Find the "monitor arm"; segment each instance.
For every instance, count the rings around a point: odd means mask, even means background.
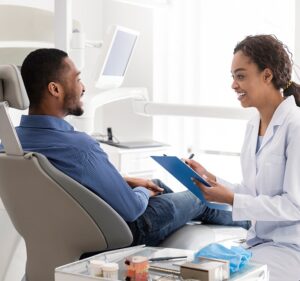
[[[134,110],[137,114],[148,115],[163,115],[168,116],[172,115],[179,116],[202,117],[211,118],[218,118],[235,119],[248,120],[254,113],[253,109],[249,109],[230,107],[207,106],[203,105],[189,105],[166,103],[158,103],[150,102],[146,100],[140,100],[136,99],[134,102]]]

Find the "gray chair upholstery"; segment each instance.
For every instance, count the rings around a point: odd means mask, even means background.
[[[246,238],[247,231],[243,228],[236,226],[228,226],[208,224],[203,224],[200,222],[193,221],[188,223],[165,239],[160,245],[160,247],[176,248],[192,250],[196,251],[205,246],[211,243],[221,243],[226,244],[235,243],[240,241]]]
[[[102,251],[124,247],[130,245],[132,241],[132,234],[125,221],[107,204],[97,196],[81,185],[55,168],[43,155],[33,152],[23,152],[14,128],[7,113],[7,106],[25,110],[29,104],[25,89],[18,68],[13,65],[1,65],[0,70],[0,137],[4,150],[0,155],[0,196],[14,226],[25,241],[27,254],[26,271],[25,275],[27,281],[46,281],[54,280],[54,268],[61,265],[77,260],[84,252]]]

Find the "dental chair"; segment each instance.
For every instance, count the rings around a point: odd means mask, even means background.
[[[7,113],[9,107],[23,110],[28,108],[29,103],[19,70],[13,65],[1,65],[0,70],[0,137],[4,150],[0,154],[0,195],[6,210],[15,228],[25,240],[27,256],[25,275],[23,280],[30,281],[53,281],[55,267],[78,260],[83,253],[97,251],[103,251],[120,248],[130,245],[133,238],[130,230],[125,221],[107,204],[100,198],[78,183],[55,168],[43,155],[33,152],[27,152],[23,151],[14,128]]]

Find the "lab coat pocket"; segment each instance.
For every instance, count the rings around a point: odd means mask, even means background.
[[[273,195],[281,194],[283,189],[283,184],[285,169],[285,165],[286,161],[284,156],[275,154],[271,154],[267,156],[263,163],[259,182],[261,181],[262,193],[266,195],[275,196]]]

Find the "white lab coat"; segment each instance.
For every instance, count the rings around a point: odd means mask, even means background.
[[[296,105],[293,97],[289,97],[278,106],[266,131],[260,148],[256,154],[256,149],[260,119],[258,115],[248,123],[243,147],[241,153],[241,161],[243,180],[241,184],[231,184],[218,178],[220,183],[231,188],[235,193],[233,207],[233,220],[251,220],[255,222],[248,233],[247,244],[253,246],[263,243],[262,245],[253,248],[254,259],[268,264],[271,272],[271,280],[281,280],[296,281],[300,280],[300,156],[300,109]],[[275,276],[274,272],[278,275],[278,271],[271,267],[278,268],[278,262],[282,262],[286,270],[282,276]],[[287,253],[275,258],[274,254],[284,252],[286,248]],[[296,263],[297,268],[293,267]]]

